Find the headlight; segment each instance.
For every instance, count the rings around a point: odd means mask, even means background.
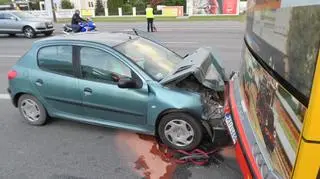
[[[205,94],[200,94],[200,98],[202,105],[203,109],[203,113],[207,118],[209,114],[209,108],[210,108],[207,101],[205,100],[207,100],[204,95]]]

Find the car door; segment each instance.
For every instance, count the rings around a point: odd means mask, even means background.
[[[8,31],[7,25],[8,21],[5,17],[5,13],[1,12],[0,13],[0,32],[4,33]]]
[[[5,20],[4,21],[4,29],[6,29],[6,31],[11,32],[18,32],[22,31],[21,25],[20,25],[21,23],[19,19],[15,16],[9,13],[3,13],[3,16]]]
[[[0,32],[3,32],[4,30],[4,19],[5,21],[3,13],[0,12]]]
[[[87,116],[96,120],[100,120],[121,123],[136,125],[142,125],[146,124],[148,96],[148,88],[146,83],[143,84],[142,79],[117,57],[111,54],[112,51],[106,51],[101,49],[84,46],[79,47],[79,52],[81,67],[82,80],[79,80],[79,86],[82,91],[82,95],[84,110]],[[133,89],[127,89],[119,88],[117,84],[117,80],[124,77],[134,79],[142,84],[141,88]]]
[[[75,76],[75,69],[73,63],[74,59],[73,52],[73,46],[69,45],[59,44],[57,45],[43,46],[38,49],[36,56],[37,56],[38,70],[33,70],[30,79],[36,90],[35,90],[38,94],[46,103],[46,108],[50,110],[56,114],[60,116],[73,115],[82,115],[81,96],[80,91],[78,85],[78,80]]]

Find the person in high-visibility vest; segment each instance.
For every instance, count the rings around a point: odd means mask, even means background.
[[[150,32],[150,28],[152,33],[154,31],[153,24],[154,19],[153,8],[152,9],[151,5],[147,5],[146,11],[147,25],[148,32]]]

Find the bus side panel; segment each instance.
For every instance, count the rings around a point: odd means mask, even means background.
[[[320,62],[319,64],[320,56],[320,50],[318,56],[318,61],[316,65],[316,69],[313,82],[311,95],[309,104],[308,109],[305,116],[303,129],[302,136],[300,140],[300,144],[298,152],[298,155],[293,173],[293,178],[315,178],[320,179],[320,142],[319,137],[320,139],[319,125],[320,121],[319,120],[320,113],[319,109],[320,103]]]
[[[302,125],[302,121],[306,108],[278,83],[257,61],[252,55],[250,51],[247,49],[244,55],[243,68],[240,77],[241,94],[248,112],[247,113],[250,125],[255,135],[256,142],[259,144],[259,148],[271,170],[275,171],[284,178],[289,178],[295,162],[300,136],[300,132]]]
[[[265,1],[261,0],[248,2],[247,27],[245,37],[245,47],[243,53],[243,58],[239,76],[240,94],[242,101],[238,107],[242,107],[244,112],[244,117],[236,128],[245,128],[246,135],[238,138],[246,138],[252,150],[247,156],[253,155],[258,162],[254,165],[258,165],[261,173],[271,172],[275,175],[281,178],[290,178],[292,171],[297,159],[298,147],[304,123],[304,119],[309,100],[316,63],[319,46],[320,36],[320,8],[319,1],[307,4],[302,0],[291,1],[287,0],[280,1],[274,0]],[[256,154],[259,154],[258,159]]]
[[[301,142],[299,150],[299,154],[297,159],[297,163],[293,174],[293,179],[319,179],[320,177],[319,169],[320,165],[320,144],[314,143],[309,143],[304,140],[301,140]]]

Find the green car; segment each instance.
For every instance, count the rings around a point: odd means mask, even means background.
[[[35,42],[32,47],[12,68],[8,73],[9,85],[8,91],[11,96],[13,105],[18,108],[25,121],[33,125],[43,125],[49,118],[58,118],[69,119],[92,124],[132,130],[139,133],[154,135],[160,138],[163,143],[174,149],[190,150],[198,146],[205,135],[214,136],[213,128],[221,125],[223,119],[224,89],[226,78],[224,74],[224,70],[208,48],[201,48],[186,57],[181,57],[158,43],[138,35],[134,35],[123,33],[101,33],[94,32],[88,33],[52,37]]]

